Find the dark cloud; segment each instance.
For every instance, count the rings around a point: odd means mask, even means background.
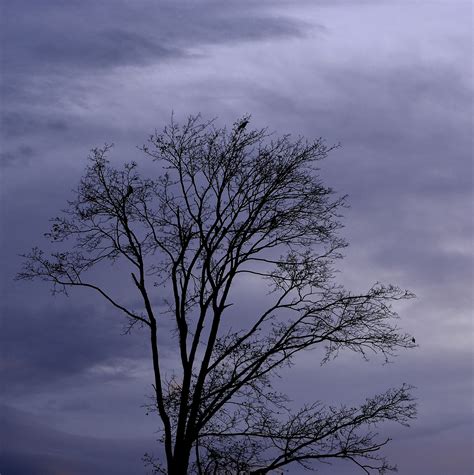
[[[2,423],[0,427],[0,438],[2,442],[2,450],[0,454],[0,465],[3,473],[7,475],[22,475],[26,474],[45,475],[57,475],[64,473],[75,475],[97,475],[107,473],[113,473],[118,475],[144,472],[143,465],[140,460],[143,455],[153,447],[153,435],[148,439],[104,439],[72,435],[51,428],[43,421],[28,413],[6,406],[0,406],[0,412]]]
[[[1,125],[2,135],[12,137],[43,133],[52,132],[65,132],[68,128],[67,122],[62,118],[36,116],[30,113],[30,114],[15,112],[4,112],[1,117]]]
[[[4,9],[2,41],[7,45],[3,57],[4,70],[18,74],[33,71],[44,74],[67,68],[68,74],[82,74],[111,67],[144,64],[164,59],[185,56],[188,49],[207,43],[229,43],[275,37],[300,35],[304,28],[303,23],[287,18],[268,14],[264,8],[247,3],[243,5],[239,2],[228,2],[224,3],[209,1],[197,3],[182,1],[177,2],[155,1],[100,3],[91,1],[66,3],[55,0],[40,3],[34,1],[6,2]]]
[[[30,44],[21,44],[21,50],[25,56],[20,55],[13,47],[4,60],[5,67],[12,68],[20,73],[27,71],[33,66],[29,60],[35,58],[36,73],[46,74],[63,70],[69,73],[82,74],[92,70],[105,69],[110,67],[142,64],[157,60],[181,56],[183,51],[161,45],[156,41],[146,36],[118,28],[94,32],[87,31],[87,27],[82,29],[72,26],[72,31],[50,31],[43,35],[37,32],[38,37],[33,36],[33,32],[29,32]],[[7,38],[14,46],[18,46],[17,38]]]
[[[5,392],[12,393],[21,392],[27,380],[30,390],[40,391],[52,384],[67,380],[72,381],[87,370],[99,364],[108,363],[111,367],[120,366],[120,359],[131,360],[148,356],[147,340],[137,331],[131,334],[123,335],[124,321],[116,314],[102,314],[97,308],[80,306],[69,307],[65,305],[44,306],[38,305],[35,309],[8,307],[2,307],[3,319],[0,336],[0,344],[2,356],[1,371]],[[128,378],[133,364],[122,370],[118,367],[115,371],[99,372],[95,378],[105,380],[112,378]]]
[[[250,3],[206,1],[198,3],[183,1],[175,2],[156,0],[101,2],[88,1],[78,2],[20,0],[3,2],[0,29],[2,82],[0,96],[2,105],[0,130],[4,144],[1,159],[3,167],[24,163],[24,157],[19,150],[26,140],[55,141],[58,145],[67,131],[69,144],[86,135],[90,141],[98,127],[83,120],[84,114],[77,114],[78,110],[89,112],[95,105],[88,102],[92,84],[97,88],[101,87],[104,75],[115,68],[144,66],[175,59],[192,58],[203,54],[202,45],[227,44],[271,38],[301,36],[308,26],[304,22],[272,13],[268,6]],[[130,80],[138,73],[132,69],[125,74]]]
[[[12,166],[19,166],[24,165],[29,162],[34,155],[34,150],[30,146],[26,145],[21,145],[12,151],[4,151],[0,152],[0,168]]]

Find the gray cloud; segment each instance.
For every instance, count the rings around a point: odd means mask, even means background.
[[[357,253],[370,242],[372,259],[382,268],[413,273],[418,285],[426,278],[427,273],[438,278],[440,283],[459,285],[472,279],[472,257],[446,246],[454,233],[467,244],[473,231],[471,195],[472,191],[472,87],[462,68],[455,68],[447,62],[434,61],[418,68],[413,64],[393,64],[373,70],[356,63],[351,66],[328,65],[320,71],[322,82],[321,95],[310,93],[312,98],[294,97],[294,90],[278,91],[269,88],[249,89],[249,94],[263,117],[272,114],[294,124],[293,128],[309,135],[315,130],[323,136],[342,141],[342,148],[334,151],[322,166],[326,180],[338,190],[348,193],[351,209],[347,211],[346,232]],[[334,98],[325,106],[324,93]]]

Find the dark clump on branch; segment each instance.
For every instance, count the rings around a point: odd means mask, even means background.
[[[245,117],[228,130],[194,116],[181,126],[173,122],[161,133],[154,133],[142,151],[157,164],[157,178],[141,175],[135,162],[116,170],[106,157],[111,147],[93,149],[86,172],[65,214],[55,219],[48,237],[55,242],[72,241],[69,250],[47,256],[36,247],[28,256],[20,278],[40,278],[52,283],[54,291],[65,292],[72,287],[86,287],[95,291],[126,316],[131,328],[136,322],[148,329],[154,375],[151,409],[159,413],[166,459],[157,461],[146,455],[147,462],[164,474],[227,474],[245,472],[263,474],[295,463],[311,469],[311,462],[348,459],[368,473],[382,473],[393,468],[377,453],[387,442],[371,429],[386,420],[407,424],[416,412],[406,384],[369,399],[358,407],[326,407],[320,402],[292,411],[287,397],[273,390],[269,381],[280,369],[291,364],[295,355],[306,349],[323,348],[323,363],[337,356],[340,350],[351,350],[366,359],[370,353],[380,353],[387,359],[400,348],[415,347],[415,340],[397,328],[391,303],[413,295],[394,286],[377,284],[362,294],[353,294],[334,282],[334,266],[346,244],[338,235],[345,198],[336,196],[319,178],[317,165],[331,150],[322,139],[311,142],[286,136],[275,138],[264,130],[248,130],[249,117]],[[93,280],[92,268],[99,264],[121,260],[130,265],[131,284],[141,301],[137,309],[128,301],[121,301]],[[240,304],[231,291],[248,275],[269,286],[270,293],[240,322],[235,315]],[[163,370],[163,350],[159,343],[169,328],[172,319],[177,368],[173,375]],[[153,303],[170,295],[168,310]]]

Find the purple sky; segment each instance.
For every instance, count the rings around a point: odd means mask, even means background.
[[[88,292],[51,297],[47,285],[12,281],[21,264],[18,254],[42,244],[49,218],[58,214],[82,173],[90,147],[114,141],[114,159],[142,159],[137,148],[153,130],[166,124],[173,110],[178,120],[197,112],[226,124],[249,112],[255,126],[343,143],[321,166],[326,184],[349,196],[350,209],[346,211],[344,235],[350,243],[338,280],[356,291],[379,281],[390,282],[417,293],[418,298],[398,306],[401,327],[415,335],[420,348],[402,353],[393,364],[365,363],[347,354],[321,368],[316,357],[308,352],[277,382],[296,402],[320,399],[328,403],[361,401],[377,392],[405,382],[415,385],[420,414],[410,428],[386,427],[395,440],[385,452],[404,475],[473,475],[473,308],[472,83],[472,2],[459,0],[417,1],[350,0],[235,1],[85,0],[3,0],[1,7],[1,226],[2,289],[0,339],[1,362],[0,469],[2,475],[89,475],[145,473],[140,459],[144,452],[153,449],[157,422],[141,408],[152,388],[147,344],[140,332],[122,337],[121,322],[110,308]],[[318,467],[320,475],[359,473],[354,466]],[[111,272],[103,277],[126,296],[127,289]],[[259,288],[237,289],[248,298],[259,299]]]

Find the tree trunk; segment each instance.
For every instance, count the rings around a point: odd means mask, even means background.
[[[185,442],[180,442],[182,443],[176,445],[171,466],[169,466],[169,475],[187,475],[188,471],[189,461],[192,447]]]

